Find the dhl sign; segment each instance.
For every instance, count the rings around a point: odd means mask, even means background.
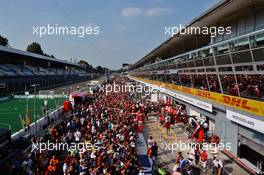
[[[150,80],[142,78],[136,77],[132,77],[134,78],[150,84],[156,85],[171,90],[179,91],[188,94],[199,97],[227,106],[232,107],[236,109],[248,112],[259,116],[263,116],[264,118],[264,102],[234,96],[213,92],[212,92],[185,87],[167,83],[159,82],[154,80]]]

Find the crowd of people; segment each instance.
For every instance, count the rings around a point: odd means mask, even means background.
[[[123,174],[136,175],[143,170],[138,158],[136,146],[137,132],[142,132],[142,122],[145,117],[144,107],[140,106],[133,101],[129,93],[113,93],[97,92],[92,96],[96,97],[91,101],[85,101],[75,105],[73,111],[65,113],[60,123],[50,128],[49,133],[39,138],[36,137],[32,138],[32,145],[38,143],[45,143],[49,142],[54,144],[65,143],[71,144],[89,143],[90,147],[79,146],[75,149],[63,150],[59,149],[48,150],[38,149],[33,146],[30,155],[24,155],[20,153],[12,160],[12,165],[9,170],[14,174],[36,174],[55,175],[59,174],[68,175],[98,175],[102,174],[111,175]],[[122,81],[116,80],[115,83],[122,83]]]
[[[15,156],[11,161],[10,165],[6,170],[6,174],[23,175],[43,174],[44,175],[109,175],[134,175],[143,174],[143,166],[140,161],[138,156],[136,148],[138,133],[144,133],[144,121],[148,120],[149,113],[154,112],[157,117],[157,122],[166,129],[166,135],[170,134],[171,125],[173,125],[177,122],[186,122],[187,117],[181,117],[186,115],[186,111],[184,107],[179,105],[175,107],[166,103],[155,105],[140,101],[132,94],[128,92],[116,93],[117,92],[108,93],[97,91],[93,94],[89,94],[86,100],[75,105],[72,110],[66,111],[56,124],[51,126],[48,133],[40,137],[34,137],[31,139],[32,145],[30,153],[26,154],[19,152]],[[194,146],[188,153],[188,157],[184,158],[183,154],[179,150],[176,157],[176,161],[173,170],[173,175],[193,175],[200,174],[199,170],[208,168],[207,164],[208,156],[206,151]],[[152,172],[162,175],[167,173],[157,165],[159,145],[155,139],[151,136],[147,140],[147,155],[151,161]],[[213,173],[219,175],[224,164],[215,156],[213,162]],[[58,145],[66,142],[69,147],[52,147],[52,149],[32,146],[41,143],[50,143]],[[124,83],[124,79],[114,79],[115,83],[120,84]],[[76,146],[72,148],[72,143]]]

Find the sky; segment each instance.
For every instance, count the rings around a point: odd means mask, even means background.
[[[95,66],[101,65],[113,69],[120,69],[123,63],[134,63],[169,38],[169,35],[165,35],[165,27],[183,25],[187,24],[194,18],[210,7],[217,3],[218,0],[74,0],[25,0],[21,1],[13,0],[1,0],[0,21],[0,34],[8,39],[11,47],[16,49],[25,50],[30,43],[37,42],[41,45],[43,51],[49,55],[53,54],[56,58],[64,60],[84,60]],[[77,35],[45,35],[41,37],[35,33],[33,28],[43,26],[47,27],[48,23],[51,26],[84,27],[88,26],[99,27],[99,35],[92,34],[81,37]]]

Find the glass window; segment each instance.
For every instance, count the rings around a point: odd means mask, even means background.
[[[187,68],[188,66],[186,62],[182,63],[182,68]]]
[[[238,96],[238,86],[235,82],[235,76],[232,74],[228,74],[224,75],[220,75],[221,82],[223,91],[225,94],[234,95],[234,96]]]
[[[183,68],[181,63],[180,63],[178,64],[177,65],[178,70],[179,69]]]
[[[241,66],[235,66],[235,70],[238,71],[253,71],[253,66],[251,65],[243,65]]]
[[[264,46],[264,33],[259,33],[261,34],[257,34],[255,38],[256,38],[256,43],[255,47],[259,47]]]
[[[215,92],[219,92],[219,93],[221,92],[219,84],[218,76],[215,74],[209,74],[207,75],[209,84],[210,91]]]
[[[215,47],[214,46],[214,51],[215,55],[220,55],[224,54],[229,53],[229,48],[228,43],[224,43],[226,44],[219,45]]]
[[[206,68],[206,72],[215,72],[217,70],[214,68]]]
[[[156,80],[156,75],[154,74],[152,74],[151,77],[152,80]]]
[[[193,84],[193,87],[196,88],[204,90],[208,90],[208,86],[207,82],[206,75],[199,74],[197,75],[191,75]]]
[[[241,52],[233,53],[232,56],[233,63],[241,63],[252,62],[252,59],[250,51],[243,51]]]
[[[237,51],[248,50],[249,48],[249,40],[246,36],[245,38],[242,38],[234,41],[232,45],[232,41],[230,44],[230,46],[234,46],[233,51]]]
[[[217,66],[218,65],[231,64],[231,62],[232,64],[231,59],[229,54],[225,54],[223,55],[215,56]]]
[[[264,100],[263,98],[264,90],[264,75],[259,75],[243,74],[239,74],[238,76],[237,74],[237,79],[239,86],[240,93],[241,97]]]
[[[170,83],[172,83],[172,79],[170,74],[166,74],[164,75],[165,77],[165,82]]]
[[[189,75],[187,74],[180,74],[180,79],[183,86],[191,87],[191,80]]]
[[[203,59],[204,58],[209,57],[213,55],[212,48],[207,48],[209,49],[205,49],[201,51],[200,52],[200,53]]]
[[[159,74],[158,77],[159,77],[159,81],[164,82],[166,82],[166,78],[164,74]]]
[[[194,61],[190,61],[187,63],[189,68],[195,67],[195,65]]]
[[[211,66],[215,65],[213,57],[206,57],[208,58],[204,58],[204,66]]]
[[[203,67],[203,60],[200,58],[199,58],[195,60],[195,66],[198,67]]]
[[[173,69],[174,64],[173,66],[173,60],[169,60],[171,61],[168,61],[168,69]]]
[[[177,68],[176,60],[173,60],[171,64],[171,69],[177,69],[178,67]]]
[[[197,72],[205,72],[205,69],[203,68],[199,69],[197,69]]]
[[[164,69],[162,70],[168,70],[169,68],[169,61],[165,61],[167,62],[164,62]]]
[[[260,48],[264,46],[264,33],[259,33],[261,34],[257,34],[254,38],[254,36],[250,37],[251,44],[253,49],[252,50],[254,61],[264,61],[264,48]]]
[[[221,72],[232,71],[232,67],[220,67],[217,69]]]
[[[172,83],[177,85],[181,85],[181,82],[178,74],[173,74],[171,75],[172,79]]]

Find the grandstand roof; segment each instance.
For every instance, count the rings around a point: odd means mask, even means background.
[[[220,23],[225,23],[228,21],[232,20],[232,18],[236,18],[240,15],[245,14],[246,8],[251,5],[255,5],[263,0],[222,0],[216,4],[195,18],[184,27],[193,27],[212,26],[216,25],[216,26]],[[198,46],[195,46],[197,48],[202,47],[210,42],[210,36],[203,35],[198,36],[190,35],[181,35],[178,33],[171,37],[150,52],[142,58],[132,65],[132,69],[139,67],[150,61],[153,62],[157,57],[161,57],[161,59],[166,59],[173,56],[186,52],[187,49],[192,50],[194,46],[197,43],[193,42],[198,40]]]
[[[62,60],[55,58],[56,59],[52,58],[42,55],[33,53],[20,50],[9,47],[0,46],[0,55],[4,53],[8,53],[18,55],[18,56],[29,57],[31,59],[36,59],[36,61],[40,61],[40,60],[44,61],[57,63],[71,66],[76,66],[81,67],[77,64],[73,63]]]

